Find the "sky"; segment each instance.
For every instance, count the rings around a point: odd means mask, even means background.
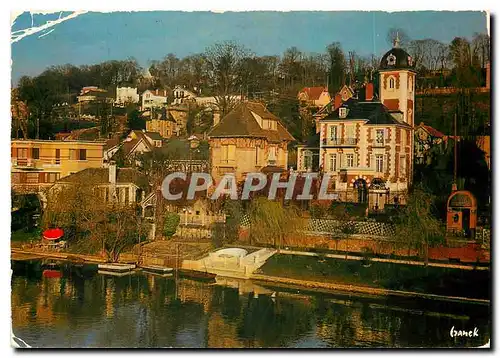
[[[471,38],[477,32],[487,33],[486,15],[482,12],[455,12],[429,11],[389,13],[352,11],[348,12],[231,12],[220,13],[200,12],[159,12],[118,12],[106,13],[88,12],[53,26],[48,29],[22,38],[12,43],[12,81],[15,85],[22,75],[35,76],[50,66],[70,63],[75,65],[92,64],[110,60],[119,60],[134,57],[141,66],[147,67],[152,60],[160,60],[169,53],[174,53],[179,57],[202,52],[213,43],[226,40],[233,40],[252,50],[257,55],[281,55],[288,47],[295,46],[304,52],[323,53],[328,44],[339,41],[344,51],[354,51],[361,55],[375,54],[380,56],[391,47],[386,38],[389,28],[403,28],[411,39],[431,38],[447,43],[457,36]],[[53,14],[32,14],[26,12],[18,16],[11,29],[15,31],[41,25],[49,20],[53,21],[72,13],[64,12]]]

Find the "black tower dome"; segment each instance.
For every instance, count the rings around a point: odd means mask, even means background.
[[[381,60],[380,65],[380,70],[389,69],[412,69],[414,66],[413,59],[406,51],[399,47],[399,37],[397,36],[394,42],[394,46],[392,49],[385,53]]]

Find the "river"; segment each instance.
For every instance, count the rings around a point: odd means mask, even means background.
[[[98,274],[95,266],[77,266],[61,263],[58,267],[46,268],[41,261],[12,261],[12,325],[14,334],[33,347],[199,347],[220,348],[288,347],[313,348],[358,347],[471,347],[484,345],[490,339],[490,307],[471,303],[436,302],[356,296],[339,293],[329,294],[271,287],[248,281],[219,279],[214,283],[204,283],[186,279],[176,280],[138,272],[128,276],[120,277]],[[478,337],[450,337],[452,327],[456,330],[477,331]]]

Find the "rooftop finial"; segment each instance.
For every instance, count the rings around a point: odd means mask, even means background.
[[[396,35],[396,37],[395,37],[393,46],[396,48],[398,48],[400,43],[399,33],[397,30]]]

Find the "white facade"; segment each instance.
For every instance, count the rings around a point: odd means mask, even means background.
[[[156,90],[154,91],[150,90],[146,90],[142,95],[142,110],[161,107],[165,107],[167,104],[167,90]]]
[[[117,87],[116,90],[116,99],[115,103],[122,105],[130,103],[138,103],[139,101],[139,96],[137,88],[125,87]]]
[[[172,104],[177,105],[175,104],[180,104],[186,101],[190,100],[194,100],[196,96],[193,92],[186,89],[180,86],[176,86],[173,91],[173,100]]]

